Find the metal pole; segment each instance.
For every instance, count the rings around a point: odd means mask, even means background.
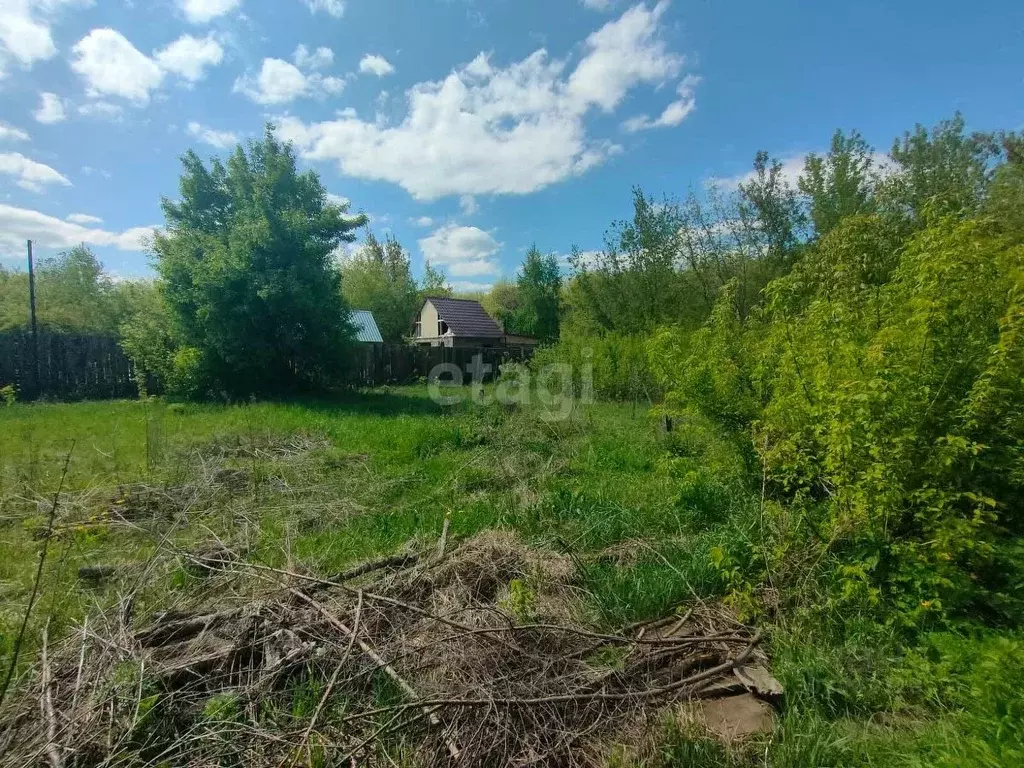
[[[40,388],[40,375],[39,352],[37,318],[36,309],[35,282],[32,241],[28,239],[27,244],[29,287],[30,315],[33,353],[34,395],[38,395]]]

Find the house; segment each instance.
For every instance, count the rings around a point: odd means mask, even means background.
[[[490,317],[478,301],[440,297],[426,297],[415,322],[413,338],[415,343],[432,346],[457,347],[476,347],[501,346],[504,342],[504,333],[494,320]]]
[[[371,312],[364,310],[352,310],[350,314],[350,320],[356,331],[356,340],[361,343],[383,343],[382,337],[375,320]]]

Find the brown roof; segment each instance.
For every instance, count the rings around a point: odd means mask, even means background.
[[[430,301],[436,309],[440,319],[446,322],[449,328],[455,336],[477,338],[500,338],[503,334],[499,327],[483,308],[478,301],[465,299],[456,299],[444,297],[427,297],[425,301]]]

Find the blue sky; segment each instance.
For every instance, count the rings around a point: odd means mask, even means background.
[[[558,253],[599,248],[609,222],[629,215],[630,186],[679,196],[713,178],[734,179],[747,171],[754,152],[764,148],[797,168],[806,152],[824,148],[835,128],[857,128],[881,151],[916,122],[930,125],[960,109],[973,130],[1024,128],[1024,4],[1019,1],[863,0],[857,3],[585,0],[0,0],[0,257],[6,265],[23,258],[25,238],[32,238],[43,256],[84,240],[115,274],[129,276],[151,273],[139,236],[161,222],[159,198],[176,195],[180,155],[191,146],[203,156],[222,154],[238,140],[258,135],[269,118],[296,144],[303,166],[317,169],[329,191],[371,215],[375,232],[393,231],[411,253],[418,273],[426,256],[444,267],[452,283],[467,290],[513,274],[529,244]]]

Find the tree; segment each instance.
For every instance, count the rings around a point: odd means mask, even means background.
[[[429,296],[451,296],[453,292],[445,274],[442,270],[433,267],[427,260],[424,267],[424,274],[420,282],[420,299]]]
[[[293,147],[278,140],[269,124],[261,141],[250,141],[246,150],[239,145],[225,165],[215,158],[208,169],[192,150],[184,154],[179,201],[162,200],[167,232],[155,234],[154,249],[163,298],[172,320],[172,333],[176,346],[176,376],[184,393],[197,396],[220,392],[230,395],[283,393],[335,382],[344,370],[352,329],[340,286],[340,275],[330,256],[341,243],[354,241],[353,231],[365,223],[365,216],[347,217],[347,206],[331,205],[316,173],[298,174]]]
[[[807,197],[811,221],[818,238],[828,234],[845,217],[872,212],[874,208],[874,190],[876,175],[873,166],[872,150],[860,134],[855,131],[848,136],[837,130],[833,136],[830,151],[823,157],[813,153],[806,158],[804,171],[798,182],[799,189]]]
[[[796,192],[783,175],[783,164],[762,151],[755,155],[753,176],[738,187],[740,216],[754,221],[764,243],[762,260],[777,274],[783,274],[791,267],[797,257],[806,224],[806,219]]]
[[[528,252],[517,279],[517,298],[518,306],[512,314],[512,332],[535,337],[544,342],[551,342],[559,337],[559,327],[562,281],[560,268],[555,254],[543,255],[534,244]]]
[[[383,244],[370,231],[363,248],[342,264],[342,292],[350,307],[372,311],[385,342],[399,342],[408,333],[419,302],[417,287],[411,273],[410,260],[400,244],[392,235],[388,235]]]
[[[887,201],[894,210],[923,225],[928,218],[947,214],[970,215],[977,210],[983,201],[991,174],[990,162],[998,155],[999,148],[995,136],[988,134],[965,135],[963,116],[958,113],[950,120],[941,122],[930,132],[920,124],[894,143],[890,155],[897,165],[897,172],[891,175],[885,189]]]
[[[680,232],[682,224],[679,207],[668,201],[658,203],[636,187],[633,191],[633,219],[614,223],[605,238],[605,249],[598,254],[583,254],[575,247],[569,261],[575,272],[574,290],[586,300],[573,303],[578,325],[631,334],[650,332],[660,324],[673,322],[679,307],[681,279],[678,267],[681,250]],[[589,318],[578,316],[583,310],[590,314]]]
[[[89,248],[79,245],[52,257],[39,260],[36,271],[37,318],[41,327],[59,331],[116,335],[123,315],[123,304],[119,299],[119,289],[105,273],[101,264]],[[4,272],[0,279],[0,329],[27,327],[29,323],[29,294],[27,272]]]
[[[515,321],[515,314],[519,307],[518,283],[505,279],[499,279],[492,287],[490,291],[481,298],[481,304],[491,317],[507,332],[512,332]]]

